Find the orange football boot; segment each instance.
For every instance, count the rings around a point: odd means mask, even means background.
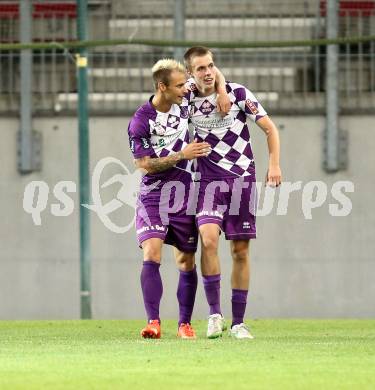
[[[194,330],[191,325],[192,324],[185,323],[181,323],[178,329],[177,337],[181,338],[182,339],[196,339],[196,335]]]
[[[141,334],[142,337],[145,338],[159,339],[161,336],[161,331],[160,324],[159,320],[150,320],[146,327],[142,329]]]

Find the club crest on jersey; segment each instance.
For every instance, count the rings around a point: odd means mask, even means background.
[[[150,148],[150,144],[146,138],[141,138],[142,145],[144,149],[146,149]]]
[[[197,87],[195,83],[190,83],[190,85],[189,86],[191,91],[193,92],[197,91]]]
[[[253,115],[257,115],[259,112],[258,108],[257,108],[256,104],[249,99],[247,99],[245,103],[247,107]]]
[[[173,115],[169,115],[167,122],[168,126],[173,128],[177,128],[179,124],[179,117]]]
[[[193,103],[190,107],[189,114],[191,118],[198,110]]]
[[[166,130],[166,128],[158,121],[154,123],[150,123],[150,125],[152,129],[152,134],[161,136],[165,134]]]
[[[211,113],[215,107],[207,100],[205,100],[202,104],[200,108],[200,110],[203,114],[207,115]]]
[[[184,106],[181,106],[180,109],[181,114],[180,114],[182,119],[184,119],[188,118],[189,112],[188,113],[188,108]]]

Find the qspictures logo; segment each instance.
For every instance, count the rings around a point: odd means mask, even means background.
[[[144,200],[150,192],[159,194],[159,207],[158,212],[163,225],[168,225],[170,215],[181,211],[184,206],[188,215],[206,215],[221,216],[225,213],[232,215],[240,215],[246,206],[250,212],[258,217],[269,215],[273,213],[279,216],[287,216],[291,197],[294,197],[293,207],[299,206],[304,219],[309,220],[313,219],[314,210],[324,208],[331,217],[344,217],[350,214],[353,206],[349,194],[354,192],[354,183],[350,181],[336,181],[330,186],[322,181],[312,181],[304,183],[300,181],[292,182],[283,182],[279,189],[265,185],[261,182],[246,182],[242,177],[236,178],[231,191],[226,182],[221,180],[211,181],[205,189],[200,203],[204,206],[197,212],[198,193],[202,197],[200,189],[200,181],[188,183],[167,180],[163,183],[159,180],[149,186],[141,185],[143,174],[141,170],[130,171],[123,162],[113,157],[105,157],[97,162],[92,174],[91,183],[91,203],[79,205],[95,213],[105,227],[113,233],[124,234],[134,226],[136,215],[148,225],[152,225],[146,209],[139,199],[140,189]],[[67,217],[73,214],[75,207],[75,203],[72,194],[77,193],[77,184],[73,181],[66,180],[56,183],[52,189],[46,181],[32,181],[25,186],[23,201],[23,210],[30,215],[35,226],[41,226],[43,222],[43,216],[48,212],[56,217]],[[232,191],[231,201],[229,205],[221,205],[214,201],[219,193],[227,193]],[[115,196],[107,202],[103,201],[102,191],[116,185],[117,190]],[[117,221],[116,215],[123,207],[127,207],[126,213],[126,220],[120,225]],[[250,191],[251,195],[248,204],[240,206],[242,191]],[[112,173],[114,169],[118,172],[108,178],[108,170]],[[48,209],[48,201],[53,201]]]
[[[118,159],[111,157],[107,157],[98,161],[93,171],[91,182],[91,204],[81,204],[96,214],[106,228],[115,233],[121,234],[127,232],[134,225],[135,217],[135,213],[142,174],[140,170],[130,172],[126,166]],[[50,187],[45,181],[32,181],[25,187],[23,201],[23,210],[31,215],[34,225],[38,226],[42,226],[42,214],[47,211],[47,207],[50,194]],[[74,213],[74,200],[68,195],[77,192],[77,185],[74,181],[59,181],[53,188],[52,195],[58,203],[52,203],[50,207],[51,214],[57,217],[66,217]],[[131,214],[127,222],[123,226],[115,223],[112,216],[125,205],[130,206]],[[115,197],[111,201],[104,203],[102,199],[101,191],[118,183],[120,187]],[[114,166],[123,173],[117,173],[102,183],[103,171],[111,166]]]

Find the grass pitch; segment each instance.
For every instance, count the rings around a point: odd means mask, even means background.
[[[252,333],[256,336],[255,340],[232,340],[226,334],[222,339],[210,340],[205,338],[206,321],[193,322],[199,338],[195,341],[176,339],[176,321],[163,321],[162,326],[163,335],[161,340],[142,340],[138,334],[145,321],[94,321],[0,321],[0,389],[80,389],[251,389],[375,389],[375,320],[263,320],[249,321]]]

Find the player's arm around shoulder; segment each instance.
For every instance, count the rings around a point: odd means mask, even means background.
[[[134,163],[137,169],[141,169],[148,174],[156,174],[162,172],[171,168],[175,166],[179,162],[185,158],[182,151],[171,155],[166,157],[156,158],[152,158],[149,156],[142,157],[134,160]]]
[[[210,145],[205,142],[197,142],[196,140],[186,145],[183,150],[165,157],[152,158],[149,156],[142,157],[134,160],[134,162],[137,168],[145,170],[149,174],[154,174],[162,172],[167,170],[173,167],[181,161],[184,160],[190,160],[201,157],[205,157],[209,154],[210,150]]]
[[[220,70],[216,66],[214,67],[216,76],[215,81],[215,90],[217,95],[216,102],[216,109],[218,113],[223,116],[227,115],[229,113],[232,104],[226,88],[226,81],[224,76]],[[190,105],[194,96],[198,94],[198,89],[195,81],[193,77],[190,77],[187,81],[185,86],[188,92],[184,95]]]
[[[266,177],[266,184],[273,186],[277,186],[281,185],[282,177],[280,165],[280,145],[279,132],[276,126],[269,116],[265,114],[265,116],[256,121],[257,125],[263,130],[267,137],[267,141],[269,153],[269,160],[268,169]]]
[[[217,108],[217,112],[221,114],[223,116],[227,115],[230,110],[231,106],[231,101],[226,89],[226,85],[225,78],[221,71],[215,66],[216,79],[215,88],[216,86],[217,97],[216,102]]]

